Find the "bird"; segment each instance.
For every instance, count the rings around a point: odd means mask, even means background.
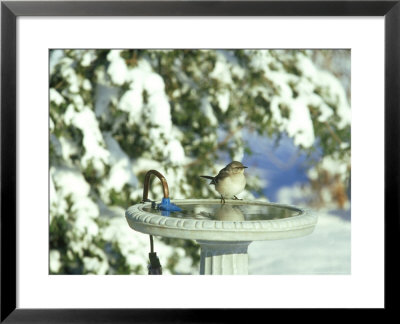
[[[246,185],[246,179],[244,173],[244,169],[248,167],[237,161],[232,161],[222,169],[219,172],[215,177],[202,175],[199,177],[205,178],[211,180],[210,185],[215,185],[215,188],[221,196],[221,204],[225,202],[225,197],[232,197],[237,200],[241,200],[235,196],[242,192]]]

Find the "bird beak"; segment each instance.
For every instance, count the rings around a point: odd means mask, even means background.
[[[249,168],[247,166],[243,166],[243,168]]]

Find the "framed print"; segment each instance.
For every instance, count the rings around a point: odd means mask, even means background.
[[[398,280],[391,264],[399,242],[399,133],[400,1],[260,1],[2,1],[1,13],[1,321],[6,323],[35,322],[165,322],[232,321],[238,309],[246,314],[272,309],[353,308],[394,309],[393,291]],[[162,186],[150,181],[150,175],[160,178]],[[199,274],[224,274],[220,276],[195,276]]]

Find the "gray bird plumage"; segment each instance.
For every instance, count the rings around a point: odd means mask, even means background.
[[[205,178],[211,180],[209,185],[215,185],[216,190],[220,193],[221,197],[221,202],[225,203],[225,197],[232,197],[235,199],[239,199],[235,196],[244,190],[246,184],[246,180],[244,174],[244,169],[248,167],[237,161],[233,161],[223,168],[219,172],[215,177],[202,175],[199,177]]]

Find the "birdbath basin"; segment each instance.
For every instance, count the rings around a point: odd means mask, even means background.
[[[273,240],[286,239],[304,236],[312,233],[317,222],[317,216],[309,211],[294,206],[256,201],[238,200],[226,200],[226,204],[221,204],[219,199],[187,199],[171,201],[182,209],[178,212],[169,212],[155,209],[151,202],[142,203],[129,207],[126,212],[126,218],[130,227],[135,230],[149,235],[195,240],[200,244],[201,250],[200,274],[248,274],[248,257],[247,250],[250,243],[257,240]]]

